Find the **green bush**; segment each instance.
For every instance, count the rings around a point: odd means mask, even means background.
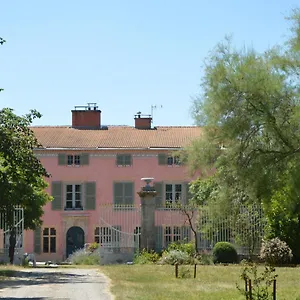
[[[87,251],[85,249],[82,249],[78,250],[69,256],[68,261],[69,261],[73,264],[78,265],[99,265],[100,263],[100,253],[98,249],[93,252]]]
[[[238,260],[237,252],[235,248],[231,243],[227,242],[219,242],[217,243],[216,243],[213,249],[213,262],[216,263],[236,263]]]
[[[195,246],[193,242],[186,243],[182,242],[173,242],[168,245],[167,251],[169,252],[173,250],[176,250],[181,251],[187,253],[190,257],[194,256],[196,252],[195,250]]]
[[[159,254],[152,250],[153,251],[148,251],[145,249],[142,250],[142,251],[135,256],[134,261],[135,264],[151,264],[156,263],[159,259],[160,258]]]
[[[266,262],[272,265],[276,265],[289,263],[291,261],[293,257],[292,252],[288,245],[283,241],[282,242],[279,238],[275,238],[267,241],[263,241],[260,253],[260,258]]]
[[[99,248],[99,244],[95,242],[90,244],[89,243],[87,250],[90,252],[94,252],[95,250]]]
[[[162,258],[160,259],[159,263],[163,264],[167,264],[174,265],[175,263],[182,264],[193,264],[195,261],[196,260],[192,257],[186,252],[185,252],[178,250],[169,250],[171,251],[167,251],[163,252]]]

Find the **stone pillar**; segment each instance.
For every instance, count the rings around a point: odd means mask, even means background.
[[[147,185],[141,189],[138,193],[141,199],[141,236],[140,249],[155,250],[156,239],[155,230],[155,207],[156,209],[155,201],[155,197],[157,193],[154,188],[147,183]]]

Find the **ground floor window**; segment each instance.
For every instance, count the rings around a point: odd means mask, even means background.
[[[95,229],[94,240],[97,244],[98,243],[103,246],[106,245],[111,244],[112,238],[112,228],[110,227],[96,227]]]
[[[164,247],[168,247],[169,244],[173,242],[176,242],[181,240],[181,227],[175,226],[166,226],[164,230]]]
[[[54,228],[44,228],[43,231],[43,253],[55,253],[56,251],[56,229]]]
[[[139,248],[140,247],[141,237],[141,227],[136,227],[134,230],[134,244],[135,248]]]

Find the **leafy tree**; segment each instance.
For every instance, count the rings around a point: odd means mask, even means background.
[[[201,188],[206,188],[208,193],[205,197],[209,199],[229,206],[235,204],[264,203],[271,231],[287,242],[294,252],[299,241],[289,231],[291,224],[295,224],[293,232],[300,229],[296,222],[300,216],[300,200],[298,196],[296,167],[300,157],[300,107],[299,103],[300,97],[299,81],[300,67],[300,10],[295,10],[289,19],[294,23],[291,29],[291,36],[287,44],[271,48],[263,53],[259,53],[253,49],[246,49],[238,50],[233,47],[230,37],[221,43],[212,51],[205,64],[205,73],[202,83],[203,93],[194,101],[193,108],[195,121],[204,128],[202,136],[188,148],[186,159],[192,172],[200,169],[202,175],[209,176],[214,173],[214,179],[218,187],[201,185]],[[274,220],[278,219],[283,212],[274,208],[284,199],[282,203],[289,212],[287,221],[280,230],[274,230],[278,224]],[[290,191],[289,195],[283,194],[282,187]],[[288,236],[282,238],[284,231]],[[213,194],[209,189],[213,187]]]
[[[33,229],[41,224],[40,218],[43,213],[43,206],[52,199],[45,191],[47,184],[44,178],[49,176],[44,168],[33,152],[34,149],[40,146],[37,140],[29,126],[34,118],[41,117],[37,111],[32,111],[28,114],[21,117],[14,114],[12,109],[5,108],[0,111],[0,204],[0,211],[7,213],[8,221],[12,225],[12,214],[14,207],[19,205],[24,208],[24,227]]]

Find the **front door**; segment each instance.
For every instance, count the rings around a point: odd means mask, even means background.
[[[66,239],[66,254],[67,258],[75,251],[84,247],[84,232],[82,228],[76,226],[72,226],[67,232]]]

